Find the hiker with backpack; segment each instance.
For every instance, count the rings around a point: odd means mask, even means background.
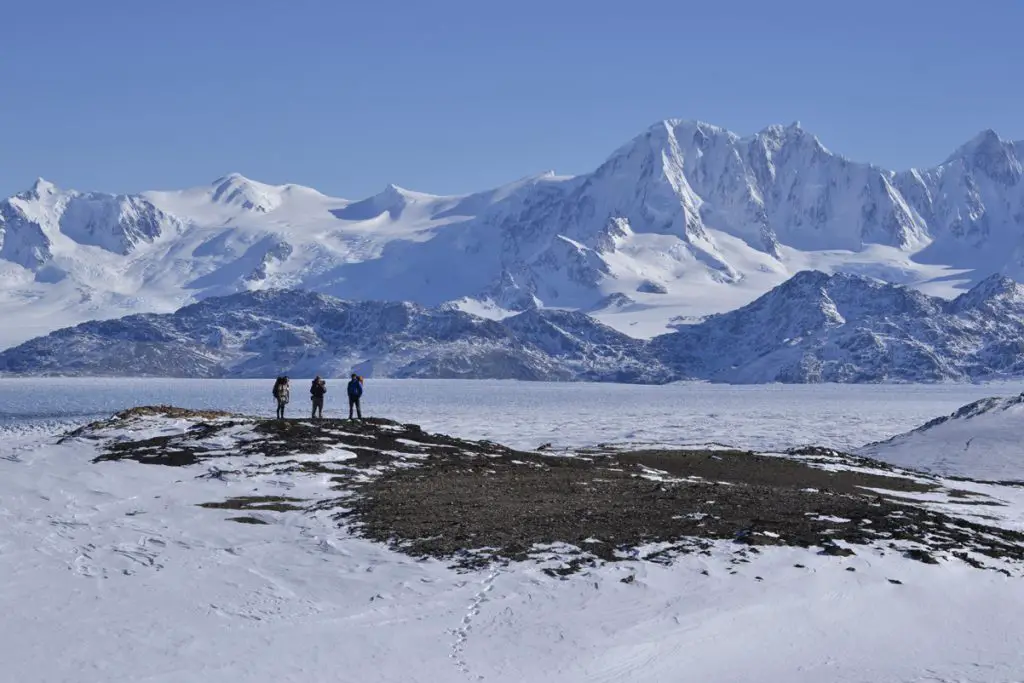
[[[359,375],[353,373],[347,387],[347,392],[349,403],[349,420],[353,419],[353,408],[360,420],[362,419],[360,403],[360,399],[363,392],[362,379]]]
[[[318,374],[313,381],[310,390],[312,405],[312,418],[317,418],[319,412],[319,419],[323,417],[324,396],[327,391],[326,382]]]
[[[277,404],[277,419],[284,419],[285,407],[290,400],[290,386],[288,376],[279,376],[276,380],[272,392]]]

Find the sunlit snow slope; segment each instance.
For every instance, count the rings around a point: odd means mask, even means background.
[[[1024,481],[1024,447],[1021,440],[1022,422],[1024,418],[1024,394],[1008,398],[1000,397],[986,398],[964,406],[950,415],[934,419],[918,428],[885,441],[863,447],[859,453],[905,467],[912,467],[942,474],[1000,481]]]

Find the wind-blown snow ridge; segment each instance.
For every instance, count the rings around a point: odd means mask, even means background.
[[[957,476],[999,481],[1014,481],[1024,484],[1024,450],[1021,446],[1021,422],[1024,417],[1024,394],[1018,396],[985,398],[964,406],[950,415],[937,418],[915,429],[884,441],[867,445],[858,451],[862,454],[905,467],[912,467],[948,476]]]
[[[45,181],[0,203],[0,314],[20,324],[7,326],[0,344],[15,343],[69,324],[137,312],[168,312],[205,297],[269,288],[305,289],[354,300],[405,300],[432,307],[447,302],[496,318],[534,306],[591,311],[603,321],[639,339],[665,331],[673,318],[725,312],[750,302],[803,269],[864,274],[950,298],[995,272],[1018,278],[1024,271],[1024,188],[1021,144],[1003,141],[992,131],[983,131],[935,168],[896,172],[849,160],[832,152],[800,125],[770,126],[745,138],[703,122],[668,120],[654,125],[615,151],[594,171],[573,178],[540,173],[492,190],[461,196],[435,196],[390,186],[371,198],[352,202],[296,185],[267,185],[234,173],[193,189],[126,196],[64,191]]]

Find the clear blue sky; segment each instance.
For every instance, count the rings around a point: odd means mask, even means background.
[[[484,0],[327,1],[53,0],[4,9],[0,54],[0,195],[7,196],[43,176],[63,187],[119,192],[186,187],[205,183],[232,170],[271,183],[298,182],[338,196],[360,199],[392,183],[427,192],[456,193],[482,189],[550,169],[563,173],[585,172],[653,122],[670,117],[705,120],[747,135],[767,125],[798,120],[837,153],[895,168],[935,164],[982,128],[993,128],[1005,138],[1024,138],[1020,68],[1024,62],[1024,4],[1015,0],[960,1],[860,0],[856,2],[720,0],[714,2],[537,0],[495,3]]]

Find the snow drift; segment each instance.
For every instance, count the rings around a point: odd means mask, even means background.
[[[871,444],[859,449],[859,453],[903,467],[911,467],[949,476],[957,476],[991,480],[1024,482],[1024,447],[1021,436],[1024,429],[1024,394],[1012,397],[995,397],[983,399],[964,406],[950,415],[935,419],[911,431],[881,442]]]

